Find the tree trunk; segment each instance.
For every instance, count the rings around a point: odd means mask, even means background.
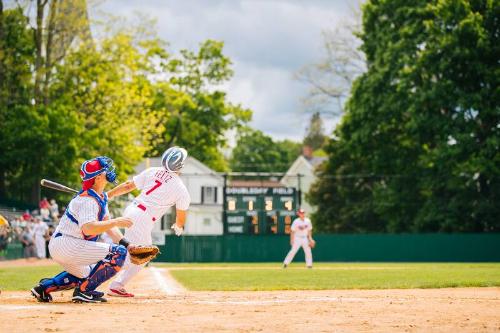
[[[36,105],[40,105],[42,98],[42,91],[41,87],[43,78],[43,62],[42,49],[44,12],[45,6],[48,0],[37,0],[37,15],[36,19],[35,42],[36,49],[35,68],[35,84],[34,88],[35,92],[34,100]]]
[[[51,76],[53,63],[52,62],[52,48],[54,39],[56,14],[58,5],[58,0],[52,0],[50,7],[49,19],[47,36],[47,40],[45,49],[46,53],[45,60],[45,71],[44,94],[44,104],[46,107],[50,103],[49,94],[49,84]]]

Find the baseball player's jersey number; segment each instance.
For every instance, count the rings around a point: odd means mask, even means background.
[[[155,185],[144,194],[148,195],[163,184],[163,183],[157,180],[155,180]]]

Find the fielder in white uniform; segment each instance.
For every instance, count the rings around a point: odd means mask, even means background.
[[[188,192],[179,175],[187,155],[187,150],[177,147],[172,147],[165,151],[162,157],[162,167],[152,167],[133,177],[133,180],[121,184],[108,192],[110,198],[124,194],[136,189],[142,190],[140,194],[126,209],[123,215],[133,220],[133,226],[125,231],[125,237],[133,243],[147,245],[152,245],[152,238],[151,234],[154,224],[159,221],[169,208],[175,205],[176,209],[176,222],[172,227],[178,237],[182,234],[188,208],[191,200]],[[145,265],[136,265],[130,262],[131,257],[127,256],[124,267],[111,284],[107,295],[122,297],[133,297],[134,295],[126,291],[125,286]]]
[[[31,289],[32,295],[40,302],[52,302],[51,292],[75,288],[72,298],[73,302],[85,302],[92,303],[105,302],[104,293],[96,291],[97,287],[115,275],[122,267],[127,254],[127,250],[134,246],[123,237],[117,227],[131,227],[132,221],[128,218],[124,217],[109,219],[108,199],[104,189],[108,181],[113,183],[117,175],[112,167],[113,161],[106,157],[99,157],[82,163],[80,174],[82,178],[82,189],[70,202],[63,216],[49,243],[49,250],[52,258],[62,266],[65,270],[52,278],[42,279],[38,285]],[[117,244],[108,244],[96,241],[102,232],[107,232]]]
[[[297,214],[299,217],[294,220],[291,227],[290,242],[291,248],[283,262],[283,268],[285,268],[290,264],[300,247],[302,247],[304,251],[305,255],[306,265],[308,268],[312,268],[313,261],[311,248],[309,243],[313,242],[312,235],[312,225],[310,219],[305,217],[305,213],[303,209],[298,209]]]
[[[37,257],[40,259],[46,258],[46,237],[48,230],[48,225],[43,221],[38,218],[36,218],[36,222],[33,227],[33,231],[34,235],[36,251],[37,253]]]

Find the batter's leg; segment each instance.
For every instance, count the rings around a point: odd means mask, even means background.
[[[134,244],[147,245],[152,245],[152,240],[151,233],[153,226],[150,216],[134,207],[129,207],[125,212],[124,216],[131,218],[134,222],[131,228],[126,229],[124,237]],[[127,297],[133,297],[134,295],[126,291],[125,288],[126,284],[136,275],[140,272],[145,265],[136,265],[130,262],[130,255],[127,255],[124,266],[118,275],[110,285],[108,295],[112,296]]]

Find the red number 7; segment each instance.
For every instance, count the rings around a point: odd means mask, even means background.
[[[163,184],[163,183],[157,180],[155,180],[155,182],[156,184],[150,189],[146,192],[146,195],[148,195]]]

